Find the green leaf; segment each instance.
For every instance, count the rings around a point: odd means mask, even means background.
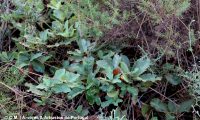
[[[32,99],[39,105],[45,105],[46,103],[46,99],[44,100],[40,100],[36,98]]]
[[[158,118],[157,117],[153,117],[149,120],[158,120]]]
[[[166,120],[176,120],[176,117],[175,116],[168,113],[165,115]]]
[[[85,73],[85,69],[84,68],[81,64],[77,63],[75,63],[71,64],[68,68],[68,70],[72,72],[76,72],[80,74],[84,74]]]
[[[136,78],[136,80],[143,81],[144,82],[148,82],[149,81],[154,82],[158,80],[161,80],[161,77],[157,77],[157,75],[150,73],[146,73],[148,74],[144,74]]]
[[[121,61],[125,63],[129,68],[130,66],[130,62],[128,57],[124,55],[121,55]]]
[[[49,29],[47,29],[39,33],[40,39],[44,42],[46,42],[48,38],[48,33]]]
[[[145,72],[149,67],[150,67],[151,63],[150,59],[145,57],[141,57],[143,58],[138,59],[135,63],[133,67],[133,70],[131,71],[135,71],[137,68],[137,72],[134,73],[134,76],[138,76]]]
[[[160,99],[156,98],[155,98],[151,100],[150,105],[159,112],[167,112],[168,111],[167,106],[167,104],[163,103]]]
[[[176,104],[170,101],[168,103],[168,108],[169,112],[176,113],[177,112],[177,108]]]
[[[97,53],[99,58],[102,59],[108,59],[114,56],[115,54],[115,52],[111,51],[105,51],[107,52],[100,50],[99,49],[98,53]]]
[[[96,95],[99,94],[99,90],[98,87],[93,87],[91,88],[86,91],[86,98],[87,100],[91,105],[94,104],[97,99],[101,99]]]
[[[103,59],[104,55],[104,52],[102,50],[98,50],[97,53],[98,57],[101,59]]]
[[[52,89],[55,93],[67,93],[71,91],[71,89],[67,86],[69,85],[62,83],[64,84],[59,84],[55,85]]]
[[[76,80],[81,76],[78,74],[76,74],[72,72],[67,71],[64,69],[60,69],[58,70],[57,70],[54,76],[54,80],[55,79],[60,82],[62,83],[63,82],[68,83],[69,86],[77,86]]]
[[[25,86],[30,88],[26,91],[30,92],[34,93],[34,94],[42,96],[45,95],[45,92],[38,90],[35,85],[34,85],[30,83],[25,83]]]
[[[68,37],[66,38],[71,37],[74,35],[75,30],[72,24],[69,28],[69,21],[67,20],[64,25],[65,30],[63,31],[65,32],[61,32],[57,34],[60,35],[64,37]]]
[[[109,65],[110,66],[106,60],[100,60],[95,63],[99,66],[98,67],[106,69]]]
[[[18,64],[20,63],[17,64],[19,68],[23,68],[24,67],[29,66],[29,62],[25,62],[23,63],[22,63]]]
[[[37,54],[32,54],[31,57],[30,61],[32,61],[42,56],[43,53],[35,53]]]
[[[95,57],[94,59],[91,55],[91,57],[87,57],[83,59],[83,66],[86,72],[86,74],[91,73],[93,73],[94,68],[93,70],[95,59]]]
[[[117,68],[121,60],[121,57],[120,56],[116,54],[115,56],[114,54],[113,63],[114,68]]]
[[[132,86],[128,86],[127,89],[128,92],[131,93],[132,97],[137,97],[138,95],[138,91],[139,93],[138,89]]]
[[[150,110],[150,106],[148,104],[144,104],[143,106],[142,104],[142,109],[141,109],[143,117],[147,117],[148,114]]]
[[[114,100],[110,99],[106,101],[101,103],[101,107],[104,108],[108,106],[114,102],[112,101]]]
[[[30,57],[30,55],[29,54],[25,52],[22,52],[18,54],[18,62],[20,62],[20,63],[29,61]]]
[[[8,57],[7,52],[2,52],[0,55],[1,62],[2,61],[8,61]]]
[[[79,88],[74,88],[68,93],[67,97],[68,99],[72,99],[78,95],[83,93],[85,91],[83,89]]]
[[[59,0],[51,0],[50,3],[51,4],[46,5],[49,7],[53,9],[60,9],[61,5],[61,1]]]
[[[162,66],[162,69],[167,71],[174,70],[175,66],[174,64],[166,63]]]
[[[80,57],[81,57],[82,59],[83,55],[81,51],[76,49],[75,51],[68,51],[68,54],[70,54],[74,56],[73,59],[76,59]]]
[[[149,81],[147,82],[141,82],[139,85],[140,91],[142,92],[146,92],[149,88],[150,87],[153,85],[153,82]]]
[[[41,73],[44,73],[45,68],[44,64],[43,64],[38,61],[35,60],[31,62],[32,65],[34,70]]]
[[[107,101],[101,103],[101,107],[105,108],[106,107],[112,104],[116,106],[119,106],[117,105],[123,101],[124,100],[117,98],[113,98],[106,96],[106,99]]]
[[[106,73],[105,73],[109,80],[112,80],[113,78],[113,69],[111,67],[107,66],[107,68],[105,70]]]
[[[65,69],[59,69],[58,71],[57,69],[53,78],[56,80],[59,80],[60,81],[63,77],[65,74]]]
[[[63,11],[59,10],[54,10],[53,13],[54,16],[61,21],[64,21],[65,19],[65,13]]]
[[[82,53],[83,52],[87,52],[89,45],[90,47],[90,42],[84,39],[81,39],[78,43],[79,47]]]
[[[70,72],[66,71],[64,76],[65,78],[68,82],[73,82],[71,83],[76,82],[76,79],[77,81],[80,76],[81,75]]]
[[[43,79],[43,84],[48,87],[51,87],[53,83],[54,80],[49,79],[49,77],[44,76]]]
[[[126,63],[122,62],[120,62],[120,66],[124,74],[125,73],[129,73],[130,72],[129,68]]]
[[[113,101],[113,105],[118,106],[120,105],[118,104],[124,101],[121,99],[115,99],[117,100]]]
[[[184,112],[189,112],[189,111],[191,108],[194,102],[194,100],[192,99],[188,99],[190,100],[187,100],[179,104],[178,111],[179,113]]]
[[[119,77],[122,79],[126,82],[129,83],[131,83],[127,75],[125,74],[123,74]]]
[[[79,105],[75,111],[79,114],[79,115],[84,116],[88,115],[89,112],[88,109],[84,109],[82,105]]]
[[[66,20],[64,26],[66,32],[69,37],[69,22],[70,21]]]
[[[1,52],[0,55],[0,60],[4,62],[12,61],[15,57],[15,52],[9,53],[11,52]]]
[[[42,55],[44,56],[39,57],[37,60],[44,64],[44,63],[52,57],[51,55],[46,56]]]
[[[63,24],[60,22],[56,20],[57,21],[53,21],[52,24],[52,29],[56,32],[64,31],[63,30]]]
[[[69,61],[67,60],[63,61],[62,64],[63,68],[65,68],[65,69],[69,67]]]
[[[107,93],[108,96],[113,98],[117,98],[119,94],[119,91],[112,91]]]
[[[168,74],[166,75],[165,76],[165,77],[169,83],[171,83],[173,85],[177,85],[182,82],[181,78],[178,76],[174,74]]]
[[[117,83],[121,83],[122,82],[119,78],[116,78],[112,79],[112,81],[113,84]]]
[[[47,91],[49,87],[41,83],[42,84],[40,84],[37,86],[35,87],[38,89],[42,89],[46,91]]]
[[[81,105],[79,105],[75,111],[78,113],[81,113],[82,109],[83,111],[83,106]]]
[[[70,27],[70,31],[65,30],[65,31],[57,34],[67,38],[72,37],[74,34],[75,29],[74,30],[72,26]],[[65,42],[66,45],[68,45],[71,41],[67,41],[67,42]],[[64,44],[64,43],[63,44]]]
[[[109,80],[112,80],[113,78],[113,69],[110,65],[106,60],[100,60],[95,63],[99,66],[97,67],[99,67],[104,69],[105,71],[105,73]]]

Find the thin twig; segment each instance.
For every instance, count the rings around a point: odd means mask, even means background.
[[[156,90],[150,87],[150,89],[157,93],[166,99],[172,102],[177,105],[174,101],[162,94]]]

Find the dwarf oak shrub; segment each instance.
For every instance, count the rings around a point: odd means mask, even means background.
[[[52,94],[63,93],[67,93],[67,98],[72,99],[78,95],[84,93],[86,96],[86,98],[91,105],[95,103],[104,107],[109,106],[111,103],[118,107],[118,103],[122,102],[121,98],[125,97],[126,93],[127,92],[131,94],[133,99],[137,102],[137,96],[139,91],[137,87],[131,83],[135,81],[148,82],[154,82],[157,80],[161,80],[161,78],[156,75],[148,70],[151,64],[152,64],[150,60],[147,56],[141,58],[136,61],[134,65],[130,65],[129,59],[123,55],[118,55],[117,53],[110,51],[100,51],[96,54],[99,56],[95,56],[95,53],[90,52],[89,49],[93,44],[83,39],[80,40],[79,48],[74,51],[69,51],[70,57],[69,59],[64,61],[63,68],[57,70],[52,78],[47,75],[41,78],[41,83],[37,85],[34,85],[30,83],[25,84],[29,87],[29,91],[37,95],[47,99]],[[101,101],[101,97],[100,94],[101,92],[106,94],[106,101]],[[117,73],[113,72],[117,70],[119,71]]]

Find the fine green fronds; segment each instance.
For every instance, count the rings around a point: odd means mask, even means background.
[[[191,95],[192,95],[195,100],[195,103],[193,105],[193,111],[195,115],[194,117],[195,119],[199,119],[200,118],[200,114],[198,109],[200,106],[200,71],[197,70],[197,72],[194,68],[194,70],[190,72],[186,72],[184,75],[184,77],[188,79],[190,84],[189,85],[189,91]]]
[[[189,10],[191,6],[191,1],[189,0],[141,0],[138,6],[137,7],[143,14],[144,12],[144,18],[148,18],[150,19],[145,20],[151,23],[151,25],[150,24],[151,30],[148,31],[153,31],[153,33],[152,34],[158,38],[156,45],[152,47],[155,47],[166,55],[170,57],[176,57],[177,51],[175,50],[182,49],[188,49],[190,43],[188,43],[188,36],[187,34],[189,29],[189,37],[194,35],[197,32],[192,32],[193,27],[189,26],[188,28],[188,23],[186,24],[182,21],[184,21],[183,17],[189,13],[185,12]],[[151,42],[154,44],[154,41]],[[193,42],[195,41],[192,41],[193,45],[194,44]]]
[[[190,80],[190,91],[193,96],[194,94],[194,98],[196,98],[198,102],[199,100],[200,102],[200,71],[192,71],[190,72],[186,72],[186,74],[184,76],[188,79]]]
[[[140,5],[138,7],[140,10],[144,12],[148,15],[153,19],[155,20],[155,23],[160,23],[161,21],[165,21],[165,19],[168,19],[174,16],[179,17],[190,7],[190,0],[151,0],[153,1],[145,0],[141,0]]]
[[[20,108],[17,104],[17,103],[12,101],[12,99],[13,97],[7,93],[1,91],[0,94],[0,115],[1,117],[6,116],[11,116],[20,115]],[[1,84],[0,86],[1,88]]]
[[[20,100],[14,100],[16,96],[14,95],[15,91],[16,88],[17,90],[17,86],[21,84],[24,80],[24,75],[20,74],[19,70],[14,67],[4,67],[6,68],[1,67],[0,78],[0,82],[3,84],[0,84],[0,116],[13,116],[20,115],[20,109],[23,107],[16,103]]]
[[[18,85],[24,81],[24,75],[20,73],[20,72],[17,68],[13,67],[9,67],[3,68],[1,66],[1,71],[0,76],[1,82],[2,82],[8,86],[10,87],[14,87]],[[10,90],[6,88],[8,87],[6,87],[1,85],[0,91],[1,89],[2,93],[4,90],[4,92]]]

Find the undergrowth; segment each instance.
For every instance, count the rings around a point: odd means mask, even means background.
[[[199,115],[199,106],[200,96],[199,87],[198,54],[198,32],[194,25],[196,24],[192,17],[187,12],[193,9],[193,2],[188,0],[178,0],[174,1],[168,0],[129,0],[125,1],[115,0],[67,0],[40,0],[36,1],[32,0],[2,0],[0,5],[1,11],[0,19],[1,29],[0,42],[2,51],[0,55],[0,117],[7,120],[7,116],[14,116],[18,118],[32,116],[38,117],[47,116],[52,117],[57,116],[77,116],[86,117],[89,119],[106,119],[113,120],[117,119],[124,120],[128,119],[139,120],[174,120],[179,119],[183,120],[198,119]],[[187,22],[186,17],[191,17]]]

